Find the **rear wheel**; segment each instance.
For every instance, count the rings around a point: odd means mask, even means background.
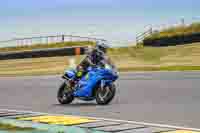
[[[116,92],[116,87],[113,83],[112,85],[105,86],[104,88],[98,87],[96,91],[95,98],[96,96],[96,102],[100,105],[105,105],[110,103],[114,97]]]
[[[60,87],[57,93],[57,99],[60,104],[69,104],[74,100],[74,96],[72,94],[70,90],[67,86],[66,83],[63,83]]]

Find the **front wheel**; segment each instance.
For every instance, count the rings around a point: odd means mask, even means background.
[[[116,87],[113,83],[112,85],[105,86],[104,88],[98,87],[100,88],[97,88],[95,96],[96,98],[96,102],[100,105],[105,105],[110,103],[114,97],[116,92]]]
[[[57,93],[57,99],[60,104],[69,104],[74,100],[74,96],[72,94],[69,90],[69,89],[66,84],[67,83],[63,83],[60,87]]]

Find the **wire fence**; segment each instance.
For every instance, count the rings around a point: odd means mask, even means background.
[[[180,18],[182,19],[180,19],[175,21],[169,22],[164,23],[166,24],[152,25],[148,25],[145,27],[146,29],[144,32],[140,33],[139,32],[136,36],[136,44],[138,44],[142,42],[143,42],[144,38],[145,38],[156,32],[157,32],[167,29],[180,26],[188,26],[194,23],[200,23],[200,17],[193,17],[189,19]]]
[[[184,18],[181,18],[177,20],[171,21],[166,22],[165,24],[153,25],[149,26],[151,27],[153,31],[159,31],[167,29],[174,27],[181,26],[188,26],[194,23],[199,23],[200,21],[200,17],[194,17],[190,18],[186,18],[188,19]]]
[[[16,38],[8,40],[2,41],[0,41],[0,47],[6,47],[23,46],[32,45],[41,44],[45,44],[43,45],[48,44],[56,43],[73,42],[92,42],[101,41],[105,41],[107,40],[97,38],[83,37],[79,36],[67,35],[58,35],[54,36],[41,36],[37,37],[23,38]]]
[[[55,43],[70,42],[89,41],[87,42],[106,41],[105,39],[94,38],[90,37],[85,37],[69,35],[56,35],[54,36],[42,36],[26,38],[14,38],[9,40],[1,41],[0,42],[0,48],[3,47],[7,47],[22,46],[40,44],[50,44]],[[153,24],[147,25],[145,27],[145,31],[140,33],[137,33],[135,39],[127,41],[110,41],[110,43],[114,44],[118,44],[116,46],[121,45],[119,46],[124,46],[128,44],[135,44],[135,40],[136,42],[136,44],[141,43],[144,39],[146,37],[150,35],[155,32],[158,32],[162,30],[183,25],[185,26],[189,25],[193,23],[200,22],[200,16],[198,17],[193,17],[189,19],[188,18],[186,19],[181,18],[181,19],[169,22],[164,23],[166,24],[152,25]],[[133,37],[134,39],[134,36]]]
[[[151,27],[150,29],[149,29],[146,31],[137,35],[136,38],[136,44],[142,43],[142,42],[144,39],[145,38],[153,33],[153,31]]]

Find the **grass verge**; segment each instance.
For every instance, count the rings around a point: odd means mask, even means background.
[[[151,67],[139,67],[123,68],[119,68],[119,71],[123,72],[134,71],[196,71],[194,70],[198,71],[200,70],[200,66],[167,66],[157,67],[153,67],[149,66]]]
[[[161,47],[158,48],[154,47],[136,47],[116,48],[110,49],[108,53],[111,58],[121,72],[124,71],[183,71],[200,70],[200,43],[194,43],[196,44],[183,45],[179,46]],[[19,76],[40,75],[46,75],[63,74],[64,70],[70,68],[70,59],[75,59],[77,65],[84,56],[67,56],[69,57],[63,56],[65,57],[56,57],[34,58],[25,59],[9,60],[4,60],[0,61],[0,76],[16,76],[21,75]]]
[[[130,67],[124,68],[126,67],[118,68],[119,72],[140,72],[145,71],[143,72],[152,71],[200,71],[200,66],[169,66],[155,67],[151,66],[147,67],[140,66],[142,67]],[[64,71],[58,70],[54,70],[52,71],[49,69],[45,70],[41,70],[31,71],[18,71],[12,72],[0,73],[0,77],[7,77],[24,76],[34,76],[51,75],[59,75],[63,74]]]
[[[15,126],[10,124],[4,124],[0,123],[0,128],[1,130],[12,131],[12,132],[17,131],[32,131],[36,130],[36,129],[29,127],[23,127],[25,128]]]

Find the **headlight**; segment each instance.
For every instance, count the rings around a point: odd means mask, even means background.
[[[107,69],[111,70],[112,68],[110,65],[106,64],[105,65],[105,69]]]

